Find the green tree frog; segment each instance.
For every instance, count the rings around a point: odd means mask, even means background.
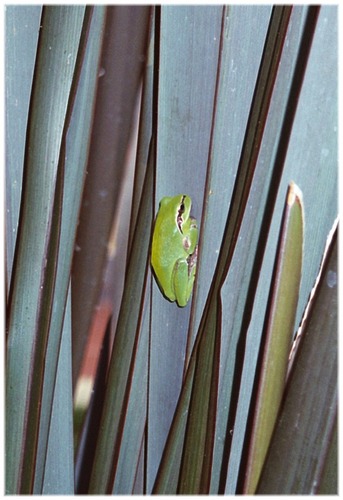
[[[191,197],[181,194],[173,197],[165,197],[160,201],[159,210],[156,218],[152,242],[151,261],[157,282],[163,294],[171,301],[176,301],[179,306],[183,307],[187,304],[192,292],[195,277],[197,257],[197,253],[198,231],[196,219],[190,216],[191,204]]]

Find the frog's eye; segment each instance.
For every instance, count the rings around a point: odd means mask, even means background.
[[[185,207],[184,200],[185,196],[184,195],[179,206],[178,213],[178,219],[181,218],[182,220],[182,215],[183,215],[185,211]]]
[[[183,215],[185,211],[185,206],[184,202],[185,196],[183,196],[178,210],[177,217],[177,224],[180,232],[183,233],[182,229],[183,219]]]

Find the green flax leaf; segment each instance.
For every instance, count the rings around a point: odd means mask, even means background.
[[[290,495],[295,494],[319,494],[322,481],[326,483],[322,486],[332,494],[337,494],[337,442],[335,446],[335,430],[337,419],[338,394],[337,361],[338,348],[337,317],[337,231],[335,231],[324,262],[319,282],[311,299],[309,308],[301,326],[302,332],[287,384],[285,397],[272,440],[266,461],[257,490],[258,494]],[[327,469],[331,467],[331,472]]]
[[[302,269],[303,247],[303,223],[302,194],[295,184],[291,183],[287,196],[286,204],[280,236],[269,302],[269,312],[267,317],[264,347],[258,385],[257,399],[254,409],[254,417],[252,434],[250,444],[244,491],[247,494],[254,494],[268,448],[282,397],[286,378],[288,360],[294,328]]]

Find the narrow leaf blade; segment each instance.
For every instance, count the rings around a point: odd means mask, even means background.
[[[337,416],[338,395],[337,348],[338,341],[337,330],[337,231],[328,253],[323,272],[302,336],[287,385],[287,391],[257,491],[258,494],[317,494],[320,486],[325,462],[329,452]],[[337,479],[337,469],[333,475]],[[334,449],[334,454],[338,451]]]
[[[199,334],[200,338],[198,349],[195,349],[196,361],[194,380],[188,418],[180,473],[178,493],[183,494],[203,494],[209,492],[211,473],[216,414],[220,352],[220,339],[221,331],[217,321],[218,316],[215,304],[209,311],[201,325]]]
[[[35,460],[33,456],[30,461],[30,471],[23,470],[23,444],[27,436],[27,413],[31,396],[30,386],[32,382],[35,344],[41,333],[37,328],[40,318],[44,318],[45,326],[48,312],[42,310],[42,306],[50,308],[45,299],[52,296],[51,289],[55,280],[50,276],[45,275],[45,271],[51,224],[60,151],[71,85],[73,77],[84,13],[84,7],[61,6],[50,6],[44,8],[33,90],[30,109],[30,123],[27,137],[25,175],[20,222],[16,248],[15,269],[11,285],[8,346],[7,354],[7,389],[6,398],[7,491],[12,493],[19,492],[21,480],[26,476],[24,490],[31,490]],[[60,231],[57,226],[52,231]],[[35,454],[35,445],[31,451]],[[35,428],[37,423],[32,422]]]
[[[286,378],[288,360],[294,328],[294,324],[297,307],[302,267],[303,241],[303,221],[302,196],[300,191],[293,182],[289,188],[281,231],[270,298],[270,307],[267,321],[266,336],[262,361],[257,398],[254,410],[255,414],[249,452],[244,492],[252,495],[255,491],[273,431],[283,392]]]
[[[127,407],[127,400],[132,378],[132,371],[135,361],[144,295],[150,238],[150,231],[145,230],[152,227],[152,213],[150,201],[152,196],[153,164],[155,157],[154,141],[152,141],[148,165],[137,224],[127,271],[125,287],[115,335],[107,383],[103,413],[90,484],[90,494],[105,494],[112,490],[114,478],[122,436],[122,428]]]
[[[105,7],[94,7],[92,14],[86,17],[83,29],[85,35],[83,41],[86,46],[83,58],[79,57],[79,64],[82,65],[75,98],[68,128],[65,139],[66,143],[66,154],[60,241],[57,272],[55,287],[55,295],[59,299],[54,301],[51,316],[49,338],[46,355],[43,392],[41,407],[41,413],[34,492],[37,493],[41,492],[45,463],[46,452],[50,421],[52,400],[54,391],[59,350],[66,301],[75,240],[84,178],[86,170],[88,150],[85,146],[89,141],[91,130],[92,116],[95,99],[95,91],[98,78],[95,69],[98,65],[101,47]]]

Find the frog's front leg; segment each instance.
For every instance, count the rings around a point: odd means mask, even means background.
[[[177,303],[180,307],[184,307],[187,303],[191,295],[193,287],[195,276],[196,269],[197,251],[197,246],[193,254],[188,256],[186,259],[178,259],[175,265],[173,273],[173,285]]]

